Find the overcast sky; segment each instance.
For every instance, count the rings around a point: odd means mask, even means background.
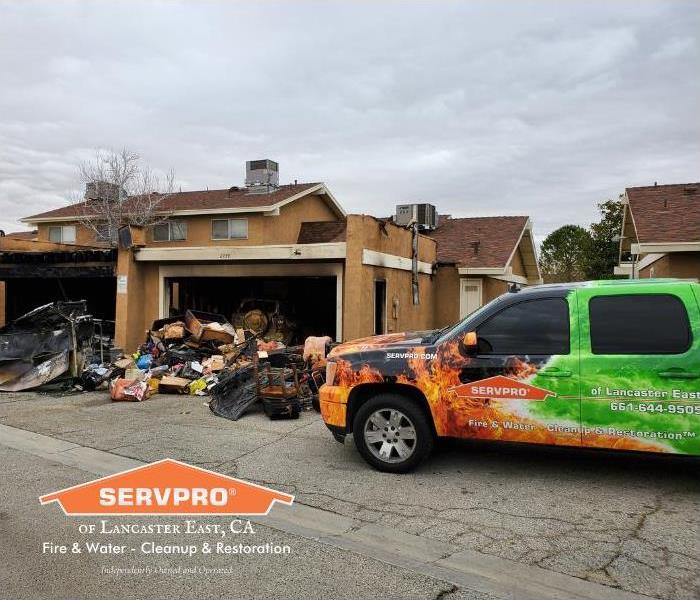
[[[399,2],[213,2],[154,3],[142,2],[0,2],[0,228],[10,231],[25,229],[16,219],[63,205],[78,185],[76,166],[98,147],[133,148],[155,169],[173,168],[183,190],[226,187],[243,184],[245,159],[272,158],[280,163],[280,181],[325,181],[347,211],[387,216],[396,203],[431,202],[454,216],[529,214],[539,238],[564,223],[589,224],[596,216],[596,203],[619,194],[627,186],[700,181],[700,3],[671,1]]]

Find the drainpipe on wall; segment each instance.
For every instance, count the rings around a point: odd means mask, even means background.
[[[420,302],[419,294],[418,269],[418,224],[414,222],[412,229],[412,284],[413,304],[417,306]]]

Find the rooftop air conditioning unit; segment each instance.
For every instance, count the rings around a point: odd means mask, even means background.
[[[249,192],[262,192],[262,193],[274,191],[279,185],[279,166],[277,162],[267,159],[262,160],[254,160],[246,162],[246,178],[245,182]]]
[[[394,217],[394,221],[397,225],[406,226],[416,223],[421,230],[432,230],[436,228],[438,217],[435,205],[427,203],[422,203],[418,204],[396,205],[396,213]]]

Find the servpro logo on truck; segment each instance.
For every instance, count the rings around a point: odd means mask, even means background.
[[[531,385],[527,383],[503,376],[496,376],[490,378],[458,386],[451,388],[458,396],[472,398],[509,399],[532,400],[540,401],[550,396],[556,396],[556,393],[548,390]]]
[[[276,501],[290,506],[295,498],[291,495],[171,459],[165,459],[39,497],[42,505],[57,501],[66,515],[129,515],[134,514],[175,515],[215,514],[226,515],[266,515]]]

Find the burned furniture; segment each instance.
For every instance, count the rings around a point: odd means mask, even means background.
[[[260,370],[258,381],[258,396],[262,400],[265,413],[270,419],[281,418],[298,418],[301,410],[301,404],[299,400],[301,389],[298,376],[296,364],[290,361],[289,367],[274,368],[266,361]]]
[[[249,330],[261,338],[278,341],[286,344],[290,343],[296,330],[296,323],[290,319],[291,309],[285,303],[278,300],[259,298],[247,298],[242,300],[233,317],[235,327]]]

